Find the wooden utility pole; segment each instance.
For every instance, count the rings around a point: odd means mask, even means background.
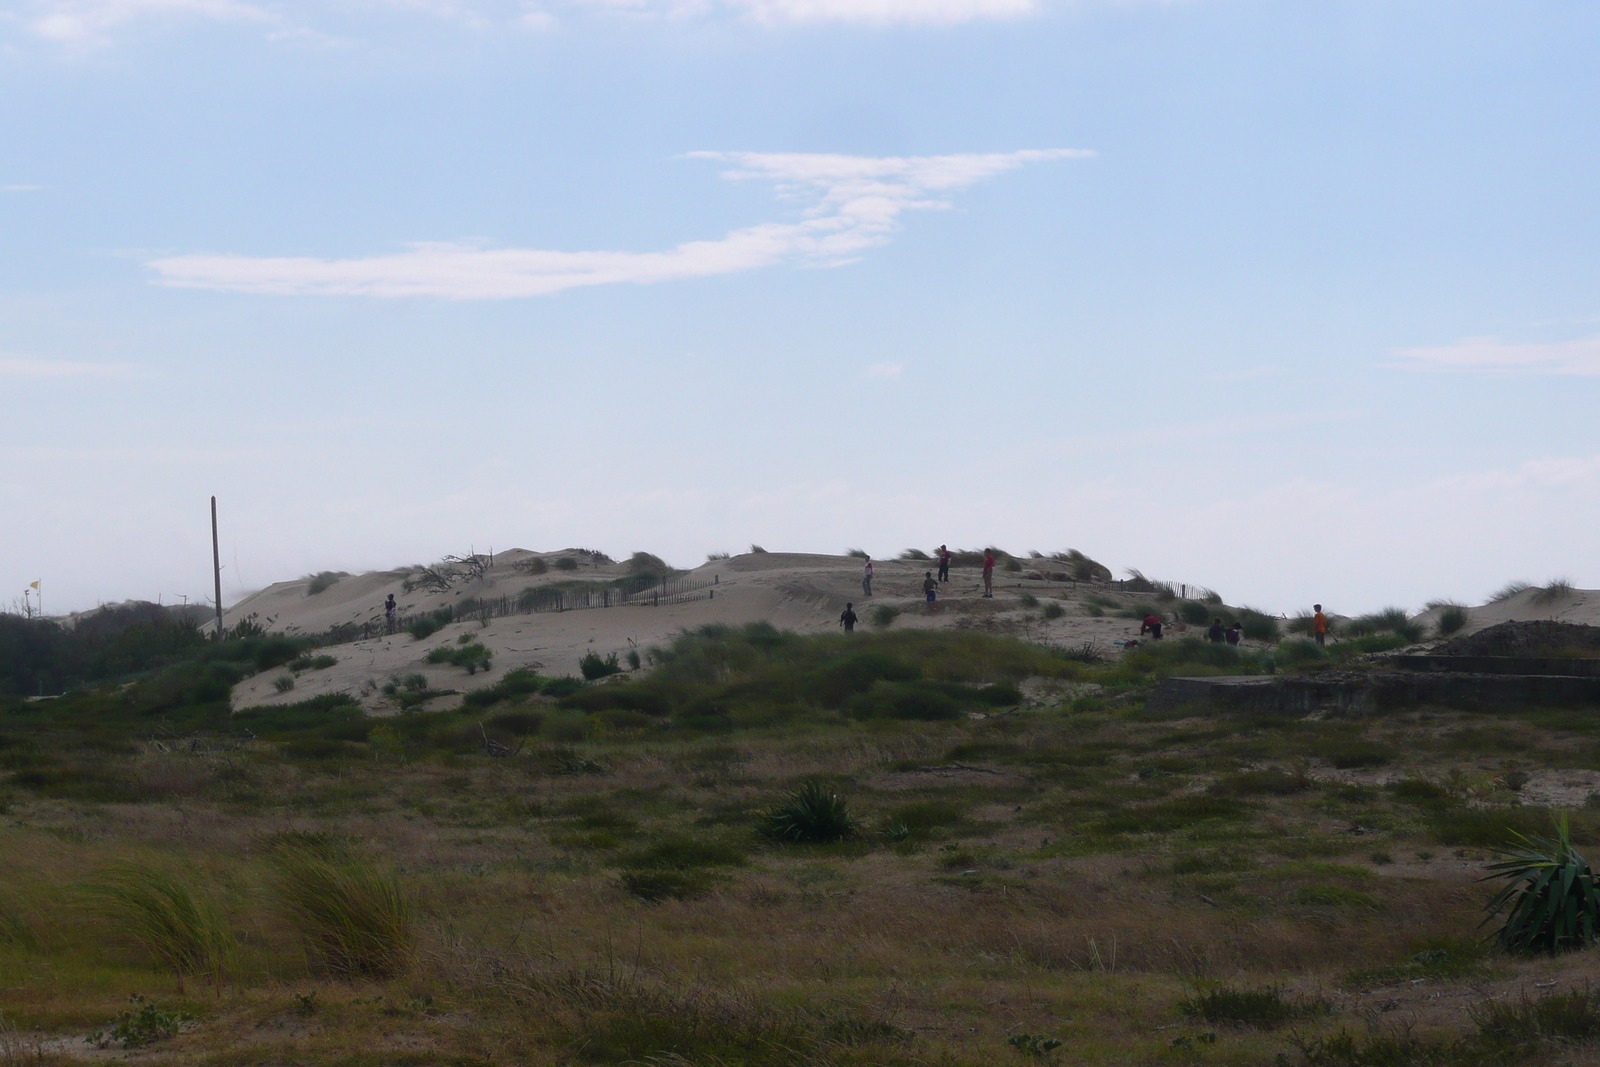
[[[219,548],[217,514],[217,501],[214,494],[211,498],[211,516],[213,551],[216,627],[216,639],[220,641],[223,635],[223,609],[221,601],[220,555]]]

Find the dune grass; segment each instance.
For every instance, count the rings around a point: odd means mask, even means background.
[[[277,872],[274,888],[280,907],[302,938],[307,950],[327,973],[340,978],[389,977],[403,973],[409,964],[414,943],[414,908],[394,876],[360,855],[290,844],[280,848],[273,857]]]
[[[230,969],[234,956],[233,939],[218,911],[204,895],[195,891],[188,880],[149,865],[123,865],[107,869],[83,888],[91,905],[177,977],[181,992],[185,977],[206,978],[220,985]]]

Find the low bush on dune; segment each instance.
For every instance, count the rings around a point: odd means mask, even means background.
[[[1178,609],[1178,614],[1182,621],[1191,626],[1202,626],[1208,624],[1212,616],[1212,611],[1206,604],[1190,600],[1181,602]]]
[[[928,553],[923,550],[915,548],[907,548],[897,555],[897,559],[904,561],[928,561],[932,558]]]
[[[585,680],[593,681],[601,678],[620,673],[622,669],[616,653],[612,653],[606,657],[602,657],[594,651],[590,651],[580,660],[579,667]]]
[[[1464,628],[1470,620],[1470,614],[1466,607],[1457,603],[1446,601],[1438,601],[1427,604],[1429,609],[1437,609],[1439,613],[1436,619],[1436,631],[1439,636],[1450,636]]]
[[[462,635],[462,641],[455,646],[447,645],[431,650],[426,657],[427,662],[434,664],[449,664],[467,670],[469,674],[475,674],[479,669],[488,670],[492,663],[492,651],[468,635]]]
[[[1041,613],[1044,618],[1048,620],[1053,620],[1061,618],[1066,614],[1065,609],[1060,603],[1052,601],[1044,605]]]
[[[902,609],[891,605],[881,604],[873,607],[869,613],[869,619],[873,626],[882,629],[890,627],[902,613]]]

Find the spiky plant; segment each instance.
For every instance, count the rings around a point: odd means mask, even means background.
[[[1513,950],[1554,952],[1560,949],[1580,946],[1596,940],[1600,918],[1600,887],[1588,862],[1572,847],[1568,818],[1564,812],[1556,821],[1554,838],[1530,837],[1512,831],[1518,846],[1496,851],[1505,858],[1489,866],[1485,880],[1504,879],[1506,883],[1487,906],[1486,924],[1504,912],[1508,914],[1495,936],[1502,945]]]
[[[858,835],[859,829],[849,810],[847,799],[814,781],[805,783],[778,805],[763,814],[760,826],[763,835],[777,841],[796,843],[832,842],[852,839]]]

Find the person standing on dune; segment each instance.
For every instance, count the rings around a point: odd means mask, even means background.
[[[941,544],[938,555],[938,581],[946,584],[949,580],[949,573],[951,554],[946,545]]]
[[[853,610],[853,603],[847,602],[846,609],[841,615],[840,620],[845,632],[849,633],[853,631],[858,617]]]
[[[1321,604],[1314,604],[1313,628],[1314,638],[1317,646],[1325,646],[1328,629],[1328,623]]]
[[[865,559],[863,575],[863,592],[865,596],[872,596],[871,586],[873,575],[873,564],[869,555]]]
[[[934,578],[931,571],[925,573],[925,579],[923,583],[928,612],[932,615],[936,610],[936,603],[938,584]]]
[[[983,560],[982,571],[985,592],[983,596],[988,599],[993,597],[993,573],[996,560],[992,549],[986,549]]]

